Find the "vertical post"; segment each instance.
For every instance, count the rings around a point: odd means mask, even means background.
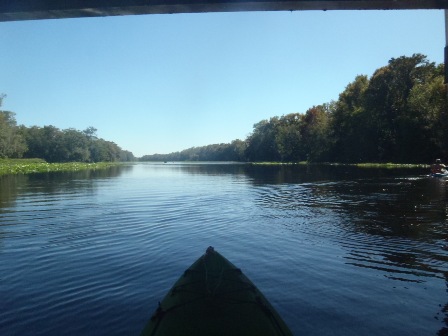
[[[444,83],[447,84],[448,84],[448,41],[448,9],[446,9],[444,10],[445,16],[445,30],[446,44],[444,50],[444,54],[445,72],[445,76]],[[447,89],[447,94],[448,92],[448,87]]]
[[[444,82],[446,91],[447,103],[448,101],[448,9],[444,9],[445,19],[445,37],[446,39],[444,51]],[[445,109],[447,105],[445,102]],[[448,281],[447,284],[448,286]]]

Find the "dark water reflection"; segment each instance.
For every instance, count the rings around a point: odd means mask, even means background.
[[[0,329],[13,336],[32,328],[35,335],[56,334],[110,335],[137,334],[157,302],[180,273],[203,252],[204,245],[214,244],[232,261],[243,268],[274,304],[296,335],[358,335],[369,334],[394,335],[448,335],[448,214],[447,181],[429,178],[422,169],[363,169],[341,166],[256,166],[229,164],[185,164],[169,163],[136,165],[108,171],[0,177],[0,297],[7,298],[0,305]]]
[[[334,240],[348,251],[345,257],[346,263],[358,267],[372,269],[382,273],[386,278],[406,283],[425,283],[429,277],[447,280],[448,222],[447,181],[429,178],[425,169],[382,169],[360,168],[345,166],[227,166],[212,167],[191,165],[180,167],[183,171],[193,174],[239,174],[247,176],[252,183],[260,188],[257,203],[263,208],[272,210],[272,217],[279,216],[283,218],[294,217],[300,209],[318,207],[319,211],[310,213],[306,224],[312,223],[314,218],[319,218],[318,229],[308,224],[305,230],[309,233]],[[439,330],[438,335],[448,335],[448,303],[433,318],[445,321],[445,326]],[[331,223],[322,223],[322,217],[317,214],[324,212],[326,208],[339,219]],[[297,224],[290,228],[296,230]]]
[[[10,175],[0,175],[0,201],[2,206],[0,211],[10,202],[14,202],[18,195],[22,193],[34,193],[38,192],[51,194],[56,193],[62,193],[69,191],[90,190],[95,180],[104,179],[116,178],[124,173],[132,170],[132,166],[128,165],[117,165],[105,169],[91,170],[85,170],[70,172],[56,172],[46,173]]]

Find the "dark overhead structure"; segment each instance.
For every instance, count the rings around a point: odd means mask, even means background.
[[[9,21],[70,18],[149,14],[194,13],[209,12],[265,11],[326,10],[352,10],[405,9],[448,9],[448,0],[0,0],[0,21]]]

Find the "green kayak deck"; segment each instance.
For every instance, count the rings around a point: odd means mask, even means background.
[[[174,285],[162,301],[142,332],[142,336],[157,335],[166,335],[175,336],[186,335],[190,336],[209,335],[292,335],[291,331],[265,297],[247,277],[235,266],[211,247],[209,247],[204,255],[191,265]]]

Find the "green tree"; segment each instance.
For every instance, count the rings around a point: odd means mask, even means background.
[[[281,157],[277,147],[276,136],[279,119],[278,117],[274,117],[269,120],[263,120],[259,122],[254,125],[254,129],[252,133],[247,140],[247,145],[245,154],[249,161],[279,161]]]
[[[246,161],[245,153],[246,147],[246,142],[239,139],[237,139],[231,142],[230,147],[231,155],[231,159],[228,161]]]
[[[68,128],[62,132],[61,151],[64,157],[62,161],[71,162],[90,162],[89,139],[84,133],[72,128]]]
[[[426,81],[415,84],[410,93],[408,101],[409,112],[405,120],[409,125],[406,129],[409,133],[406,144],[407,152],[413,155],[413,161],[422,162],[431,162],[436,158],[448,158],[448,110],[446,93],[446,89],[444,83],[444,67],[443,64],[436,67]]]
[[[132,152],[125,150],[121,150],[120,155],[120,161],[123,162],[131,162],[136,160],[136,159]]]
[[[301,145],[308,161],[317,162],[327,161],[329,156],[330,135],[330,131],[329,127],[330,123],[330,111],[333,105],[329,104],[323,104],[308,109],[302,119],[301,128],[302,141]]]
[[[411,57],[407,57],[403,56],[396,59],[392,58],[387,66],[381,68],[376,71],[370,80],[369,85],[365,93],[365,108],[368,115],[368,126],[371,127],[372,133],[370,139],[377,151],[376,159],[379,161],[402,161],[407,159],[408,153],[405,143],[409,140],[413,132],[406,129],[410,127],[407,115],[409,111],[408,104],[408,99],[414,86],[417,84],[424,83],[435,69],[434,63],[428,62],[425,56],[420,54],[415,54]]]
[[[15,113],[7,111],[0,110],[0,158],[21,158],[27,149],[25,141],[21,132],[17,125],[15,117]],[[2,102],[6,95],[0,95],[0,108]]]
[[[0,94],[0,106],[1,108],[3,104],[3,100],[6,98],[6,94],[2,94],[4,93]]]
[[[301,142],[302,138],[301,133],[301,127],[302,115],[298,113],[291,113],[280,118],[276,133],[276,144],[281,161],[294,162],[299,161],[305,158],[303,152],[301,152]]]
[[[358,75],[345,89],[339,96],[338,100],[334,105],[331,115],[330,123],[331,135],[331,159],[340,162],[361,162],[369,159],[368,153],[372,152],[368,142],[365,141],[372,137],[368,137],[369,129],[367,122],[365,107],[365,92],[368,87],[369,83],[367,76],[363,75]]]
[[[82,132],[82,133],[86,135],[86,136],[89,140],[93,140],[97,139],[97,129],[94,127],[90,126]]]
[[[49,162],[64,162],[66,155],[62,147],[62,132],[54,126],[51,125],[42,127],[35,126],[28,128],[23,127],[23,131],[27,144],[28,150],[25,154],[25,157],[32,158],[41,158]]]

